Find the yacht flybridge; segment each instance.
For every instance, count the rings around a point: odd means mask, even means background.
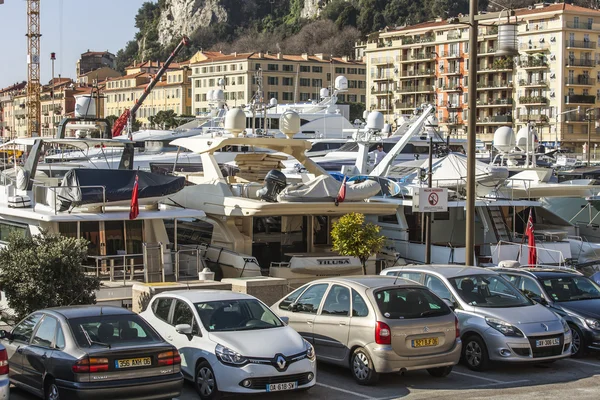
[[[379,185],[372,181],[365,184],[347,185],[346,201],[336,202],[341,185],[304,154],[311,147],[308,141],[293,139],[235,137],[210,139],[194,137],[177,139],[172,143],[200,154],[204,170],[202,175],[187,177],[197,185],[188,186],[168,199],[165,203],[196,209],[206,213],[206,218],[201,221],[189,222],[187,228],[204,232],[200,239],[205,245],[205,255],[209,263],[218,263],[224,277],[250,276],[268,272],[270,276],[302,280],[317,276],[348,274],[363,274],[359,259],[339,255],[331,250],[330,232],[333,224],[340,216],[352,212],[357,212],[374,217],[396,213],[396,205],[368,203],[364,200],[381,191]],[[236,176],[224,177],[214,155],[225,146],[254,146],[289,155],[302,164],[306,171],[301,183],[288,185],[285,176],[276,168],[268,172],[263,180],[249,181]],[[262,154],[257,154],[256,163],[248,162],[249,167],[260,168]],[[374,264],[370,263],[370,273],[374,272]],[[178,238],[179,242],[186,239]]]

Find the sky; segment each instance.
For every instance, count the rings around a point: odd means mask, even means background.
[[[146,0],[41,0],[41,17],[40,26],[42,35],[41,40],[41,80],[44,84],[49,82],[52,76],[51,69],[50,52],[56,52],[55,76],[75,78],[76,62],[80,55],[88,50],[95,51],[107,50],[115,54],[124,47],[128,40],[132,40],[136,31],[135,25],[135,17],[139,8]],[[27,31],[26,0],[6,0],[0,6],[0,89],[27,79],[27,43],[25,35]]]

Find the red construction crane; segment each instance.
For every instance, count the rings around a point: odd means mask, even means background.
[[[113,126],[112,133],[113,137],[120,135],[127,124],[128,126],[128,134],[131,140],[131,132],[133,121],[135,121],[135,116],[137,111],[154,87],[160,80],[162,76],[167,70],[169,66],[184,46],[189,45],[189,39],[185,35],[180,42],[170,55],[156,75],[154,76],[146,87],[143,93],[131,109],[126,109],[123,113],[115,122]]]

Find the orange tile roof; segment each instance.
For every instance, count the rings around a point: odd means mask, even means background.
[[[200,61],[194,64],[199,64],[217,62],[226,61],[230,61],[246,59],[250,58],[254,53],[246,53],[228,54],[224,54],[220,52],[202,52],[208,59]]]
[[[86,52],[81,54],[82,58],[83,56],[96,55],[107,55],[105,54],[111,55],[114,57],[115,55],[107,51],[96,52],[94,51],[88,51]]]
[[[117,81],[122,80],[135,78],[140,77],[150,76],[151,75],[145,72],[138,72],[136,73],[127,75],[119,77],[107,78],[107,81]]]

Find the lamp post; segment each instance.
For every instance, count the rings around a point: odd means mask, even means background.
[[[52,51],[50,58],[51,58],[52,72],[51,96],[51,107],[52,111],[49,113],[51,121],[50,126],[49,124],[50,130],[50,136],[54,136],[54,106],[55,108],[54,101],[55,91],[54,70],[54,66],[56,58],[56,54]]]

